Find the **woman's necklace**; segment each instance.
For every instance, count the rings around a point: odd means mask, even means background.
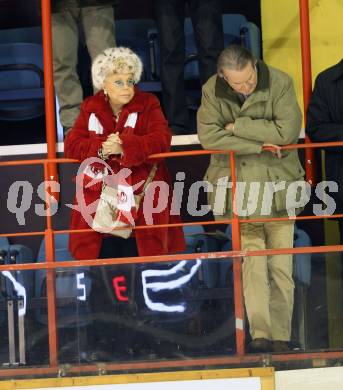
[[[113,113],[113,117],[114,116],[116,122],[118,122],[121,112],[121,110],[117,111],[119,112]]]

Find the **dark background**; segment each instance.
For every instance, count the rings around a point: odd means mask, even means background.
[[[1,9],[0,16],[0,29],[15,28],[33,26],[41,24],[40,16],[38,10],[40,1],[34,0],[0,0],[0,5]],[[119,19],[146,18],[153,18],[153,0],[129,0],[123,1],[121,0],[119,5],[116,9],[116,18]],[[239,13],[244,14],[249,21],[254,22],[257,26],[261,27],[260,4],[260,0],[223,0],[224,13]]]
[[[0,0],[0,30],[38,26],[41,25],[40,7],[41,5],[41,0]],[[0,141],[0,145],[27,144],[46,143],[45,128],[45,116],[24,121],[6,122],[0,121],[0,130],[2,137]],[[119,0],[119,4],[116,8],[115,13],[115,19],[154,18],[153,7],[153,0]],[[260,7],[260,0],[243,0],[239,1],[227,0],[222,0],[223,10],[224,13],[237,13],[244,14],[249,21],[254,22],[257,26],[261,27]],[[81,83],[83,87],[84,97],[90,96],[93,92],[90,73],[91,61],[85,44],[80,44],[78,52],[79,62],[78,70]],[[194,112],[192,110],[191,115],[193,125],[191,127],[195,128],[194,122],[195,122]]]

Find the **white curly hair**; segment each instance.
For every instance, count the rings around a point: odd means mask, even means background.
[[[141,77],[143,69],[143,65],[141,59],[131,49],[124,47],[114,47],[112,48],[107,48],[95,58],[92,64],[92,76],[93,86],[98,90],[103,89],[103,84],[106,77],[111,74],[118,73],[132,73],[135,83],[138,83]]]

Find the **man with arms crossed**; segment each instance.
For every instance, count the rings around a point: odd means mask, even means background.
[[[240,200],[245,204],[240,210],[248,210],[237,214],[246,218],[287,217],[291,208],[297,214],[296,201],[286,199],[287,189],[291,183],[303,180],[303,170],[296,150],[282,151],[280,146],[297,143],[301,127],[302,116],[296,97],[292,80],[288,75],[255,59],[247,49],[241,46],[232,45],[223,50],[218,60],[217,75],[211,77],[203,87],[202,102],[197,115],[199,140],[205,149],[230,150],[235,152],[237,182],[246,183],[241,197],[237,196],[237,205]],[[280,352],[288,350],[290,340],[294,285],[292,275],[292,255],[245,257],[243,264],[243,284],[245,303],[252,341],[249,346],[251,352],[264,352],[269,351]],[[262,250],[268,248],[293,248],[294,220],[272,222],[241,223],[241,242],[243,250]],[[228,185],[231,175],[228,155],[212,155],[205,179],[213,185],[213,191],[209,193],[209,199],[215,218],[219,220],[232,217],[231,192]],[[269,189],[270,198],[269,211],[263,198],[265,188]],[[257,193],[254,203],[249,198]],[[229,179],[223,184],[225,178]]]

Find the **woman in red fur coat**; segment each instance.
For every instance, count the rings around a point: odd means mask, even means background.
[[[126,167],[131,172],[126,181],[138,195],[142,190],[143,184],[135,189],[136,184],[147,180],[153,164],[157,162],[158,167],[151,184],[155,189],[149,207],[143,207],[144,199],[137,211],[134,222],[136,226],[175,223],[180,221],[179,216],[170,215],[172,187],[169,175],[163,159],[155,160],[148,159],[150,155],[170,151],[171,133],[157,98],[152,94],[140,91],[136,85],[139,81],[142,73],[142,63],[138,56],[128,48],[117,47],[107,49],[94,60],[92,67],[92,76],[95,89],[100,90],[97,94],[86,99],[81,106],[81,112],[73,127],[67,134],[65,140],[65,156],[83,161],[91,157],[96,158],[78,174],[77,181],[82,183],[76,188],[83,193],[84,204],[76,202],[72,211],[71,229],[85,229],[91,227],[89,216],[93,217],[95,210],[90,211],[86,208],[92,203],[96,205],[101,193],[101,185],[104,178],[116,177]],[[88,233],[73,233],[70,237],[70,249],[75,259],[86,259],[170,254],[183,251],[185,246],[182,228],[156,228],[137,230],[127,239],[93,231]],[[99,164],[100,158],[104,161],[104,165]],[[157,181],[164,182],[161,186],[157,185]]]

